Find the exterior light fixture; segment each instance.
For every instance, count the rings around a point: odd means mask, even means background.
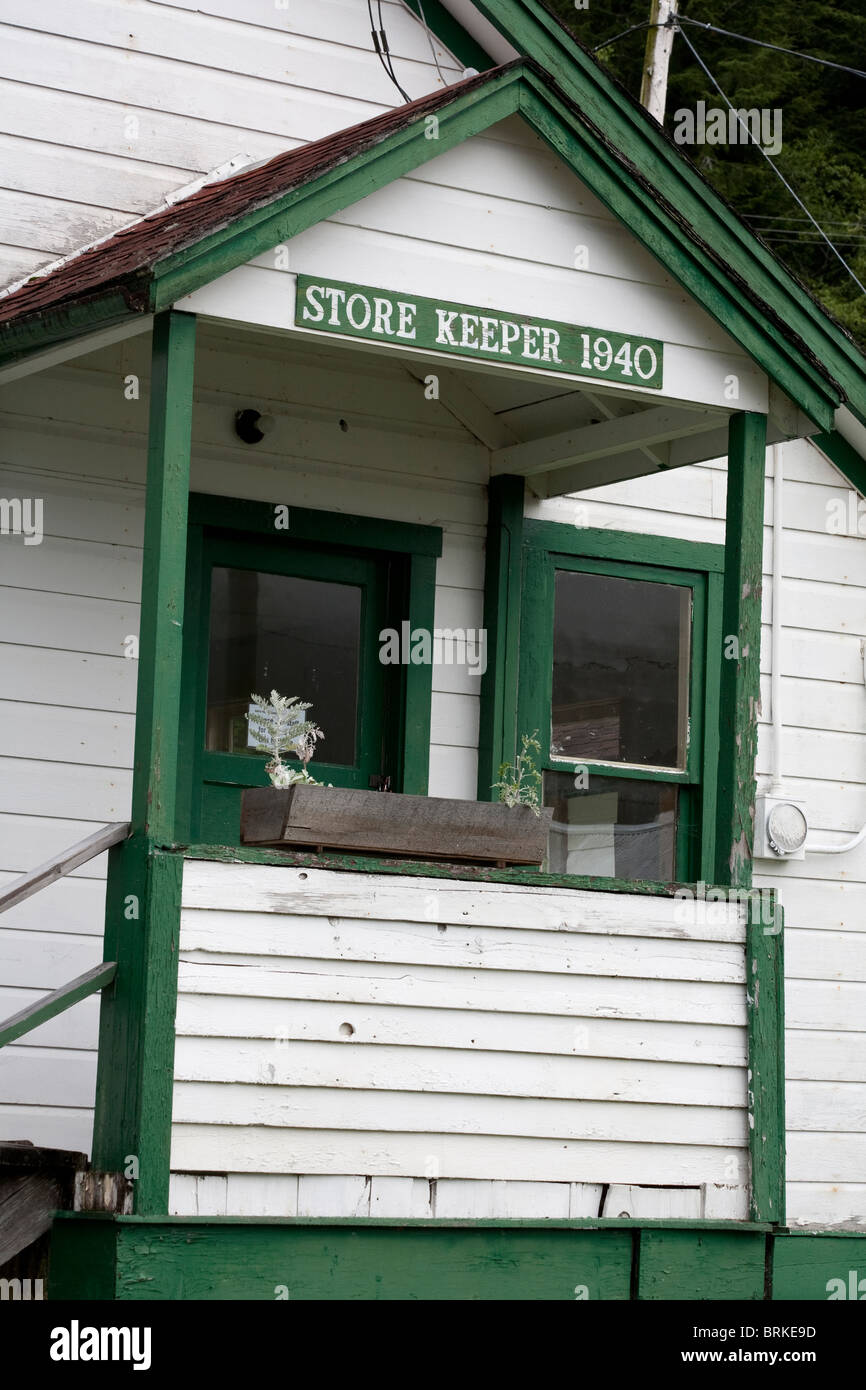
[[[756,801],[755,841],[754,858],[804,859],[808,827],[804,803],[789,798],[765,796],[758,796]]]
[[[239,438],[247,444],[257,444],[274,429],[275,421],[273,416],[261,413],[254,409],[248,408],[235,412],[235,430]]]

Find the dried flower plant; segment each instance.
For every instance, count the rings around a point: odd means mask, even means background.
[[[271,756],[265,768],[274,787],[286,787],[299,783],[314,785],[323,785],[309,774],[307,765],[314,755],[317,742],[324,738],[324,733],[315,723],[306,718],[306,711],[311,708],[310,702],[299,701],[296,697],[285,697],[272,689],[269,701],[257,694],[250,695],[255,709],[246,715],[255,749]],[[283,763],[281,755],[285,753],[293,754],[301,764],[300,770]]]

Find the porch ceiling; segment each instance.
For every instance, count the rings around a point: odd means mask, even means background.
[[[511,474],[525,477],[530,490],[540,498],[549,498],[723,455],[727,448],[727,424],[729,412],[635,400],[618,391],[551,386],[551,382],[504,380],[491,374],[458,370],[440,374],[440,400],[490,450],[490,475]],[[407,369],[420,380],[424,369],[413,364]]]
[[[435,362],[439,397],[427,405],[432,420],[458,427],[489,451],[490,478],[504,473],[525,476],[530,492],[540,498],[559,496],[726,455],[729,412],[668,402],[617,389],[586,388],[517,372]],[[359,340],[352,344],[303,340],[266,330],[206,321],[200,325],[199,348],[224,355],[228,364],[234,354],[279,361],[285,368],[285,399],[273,399],[265,388],[260,395],[247,389],[237,403],[276,415],[321,414],[322,400],[304,401],[294,390],[305,368],[315,366],[334,376],[330,399],[342,400],[341,380],[349,382],[360,372],[372,382],[366,395],[372,424],[383,427],[382,404],[388,401],[388,383],[415,381],[421,398],[432,364],[419,354],[402,356]],[[215,383],[204,379],[199,383],[211,392]],[[378,380],[382,391],[372,389],[373,378]],[[227,366],[223,381],[233,375]]]

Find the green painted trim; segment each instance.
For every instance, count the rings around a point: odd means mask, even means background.
[[[517,65],[494,71],[483,84],[458,94],[436,112],[437,136],[429,139],[423,116],[383,138],[325,173],[166,259],[155,268],[151,294],[151,309],[158,310],[327,218],[518,111],[523,70]]]
[[[782,339],[795,335],[801,340],[793,348],[803,366],[822,364],[836,379],[862,419],[866,413],[866,377],[862,355],[840,327],[832,321],[767,248],[761,244],[705,180],[691,162],[539,0],[474,0],[475,8],[522,54],[534,60],[556,83],[610,148],[624,152],[636,173],[635,186],[656,191],[664,203],[662,212],[670,226],[677,227],[683,244],[697,235],[701,245],[691,244],[713,278],[746,287],[763,301],[763,306],[748,305],[752,316],[770,316],[769,331]]]
[[[676,874],[685,881],[712,880],[715,870],[712,854],[716,803],[717,734],[711,731],[718,724],[717,687],[717,657],[710,645],[721,624],[721,575],[724,547],[668,538],[570,526],[564,523],[528,520],[524,524],[524,576],[523,625],[534,634],[532,643],[524,643],[521,651],[519,732],[538,730],[542,748],[540,767],[551,772],[568,772],[577,767],[587,767],[592,775],[679,784],[681,788]],[[691,728],[685,771],[648,769],[594,761],[587,758],[554,758],[549,749],[553,657],[554,581],[558,569],[565,569],[683,585],[692,589],[693,601],[690,694]],[[708,771],[707,755],[714,759]]]
[[[785,1226],[781,1229],[777,1229],[776,1234],[784,1238],[791,1237],[810,1239],[845,1239],[852,1238],[866,1240],[866,1228],[855,1229],[840,1227],[826,1227],[816,1226],[808,1228],[789,1228]]]
[[[560,554],[713,573],[724,571],[724,546],[680,540],[672,537],[612,531],[605,529],[577,527],[559,522],[527,519],[524,524],[524,543],[531,547]]]
[[[138,1164],[133,1196],[137,1212],[167,1212],[171,1107],[182,867],[174,856],[153,852],[153,841],[173,842],[177,832],[177,796],[191,427],[196,324],[194,316],[172,312],[159,317],[154,324],[135,747],[132,837],[111,851],[106,898],[105,958],[118,961],[117,978],[102,999],[93,1161],[104,1171],[127,1171],[131,1157]]]
[[[0,323],[0,362],[4,366],[28,360],[49,348],[99,330],[107,329],[127,321],[137,313],[146,313],[144,305],[132,308],[127,296],[115,289],[109,289],[94,298],[82,302],[36,312],[9,323]]]
[[[493,66],[494,62],[483,48],[463,27],[438,0],[403,0],[408,8],[420,19],[425,20],[430,30],[451,53],[467,67],[473,67],[482,72]]]
[[[438,527],[324,510],[289,507],[289,528],[278,535],[287,541],[300,541],[314,544],[341,545],[355,549],[371,549],[399,553],[438,557],[442,554],[443,530]],[[192,492],[189,498],[189,524],[233,531],[247,531],[275,538],[275,508],[280,505]]]
[[[779,1234],[772,1241],[772,1277],[773,1299],[780,1301],[807,1300],[824,1301],[853,1300],[862,1301],[866,1293],[866,1268],[863,1264],[864,1246],[840,1246],[839,1241],[864,1241],[866,1233],[849,1231],[791,1231]]]
[[[54,1218],[48,1292],[49,1300],[144,1300],[307,1301],[456,1300],[573,1301],[582,1284],[590,1301],[697,1301],[828,1300],[830,1278],[858,1292],[859,1269],[850,1277],[865,1248],[863,1232],[795,1233],[752,1222],[593,1220],[404,1220],[339,1218],[119,1217],[105,1214],[60,1212]]]
[[[700,877],[708,882],[715,877],[716,838],[720,736],[720,686],[721,680],[724,573],[712,572],[707,575],[706,598],[706,627],[704,645],[704,710],[702,766],[703,776],[700,858]],[[720,548],[723,557],[725,548]]]
[[[142,831],[156,840],[171,841],[175,832],[178,737],[180,713],[187,526],[196,320],[192,315],[169,312],[154,322],[146,498],[132,808],[132,831]]]
[[[405,792],[427,795],[429,778],[433,666],[408,664],[404,669],[402,708],[399,712],[402,728],[402,767],[394,784]],[[408,582],[408,618],[411,631],[417,629],[433,630],[436,593],[436,558],[432,555],[415,553],[410,559]]]
[[[866,497],[866,459],[835,430],[812,436],[810,442],[820,449],[843,474],[860,494]]]
[[[389,600],[389,570],[404,570],[402,559],[389,566],[389,553],[372,549],[357,551],[331,545],[319,548],[281,531],[275,536],[272,523],[266,538],[244,531],[204,530],[199,571],[188,565],[188,600],[200,623],[199,629],[187,625],[187,648],[193,648],[198,660],[194,694],[183,714],[193,748],[192,778],[203,787],[201,835],[222,842],[236,841],[241,824],[241,787],[269,786],[264,755],[207,750],[205,744],[210,647],[210,601],[213,570],[222,567],[352,585],[360,591],[358,689],[354,731],[355,753],[352,765],[334,764],[323,747],[313,765],[318,779],[335,785],[367,789],[370,777],[389,773],[398,787],[403,746],[387,713],[401,701],[406,668],[387,667],[379,661],[380,633],[406,616],[402,606],[397,617]],[[435,567],[435,560],[426,556],[418,558]],[[335,518],[335,529],[339,535],[339,517]]]
[[[170,1133],[174,1059],[177,970],[183,864],[177,855],[157,851],[142,835],[136,835],[110,851],[106,901],[105,951],[117,954],[118,970],[113,987],[103,994],[100,1021],[93,1162],[100,1171],[130,1172],[130,1159],[138,1161],[133,1193],[136,1213],[163,1215],[168,1207]]]
[[[643,1230],[639,1238],[639,1271],[637,1299],[642,1300],[684,1301],[703,1300],[763,1300],[765,1291],[766,1238],[761,1232],[736,1227],[725,1231],[673,1230]]]
[[[98,965],[7,1019],[0,1027],[0,1047],[12,1042],[84,999],[110,985],[115,978],[117,967],[116,962],[112,961]]]
[[[749,913],[746,950],[746,975],[750,1085],[749,1090],[749,1141],[751,1161],[750,1217],[754,1220],[783,1224],[785,1220],[786,1170],[784,978],[784,913],[774,890],[771,913]]]
[[[769,1222],[697,1218],[456,1218],[243,1216],[239,1215],[203,1216],[112,1214],[71,1211],[57,1211],[54,1222],[85,1225],[91,1221],[142,1230],[154,1227],[213,1227],[219,1229],[230,1227],[275,1228],[396,1229],[460,1230],[493,1229],[619,1231],[661,1230],[730,1233],[769,1233],[777,1229]]]
[[[520,643],[519,653],[518,708],[516,747],[524,734],[530,736],[537,732],[542,750],[539,766],[540,770],[548,756],[552,695],[552,669],[554,606],[554,569],[549,552],[524,544],[522,562],[522,597],[521,618],[527,632],[532,631],[533,640]],[[529,523],[525,523],[524,533],[527,537]]]
[[[517,745],[517,705],[522,577],[522,552],[525,483],[522,477],[502,475],[491,479],[488,490],[488,517],[486,541],[483,626],[487,636],[487,667],[481,679],[477,797],[480,802],[498,799],[492,784],[498,779],[500,765],[514,762]]]
[[[751,884],[756,786],[755,766],[760,695],[760,653],[762,613],[764,488],[765,484],[766,416],[742,412],[730,418],[729,439],[724,591],[723,600],[723,645],[731,638],[737,638],[739,656],[722,659],[720,686],[720,750],[718,784],[715,876],[719,882],[748,888]]]
[[[231,841],[240,824],[238,787],[268,784],[263,761],[204,751],[205,696],[209,656],[209,592],[204,572],[211,563],[241,564],[291,573],[307,567],[311,577],[330,577],[338,566],[348,576],[349,566],[391,560],[388,575],[382,566],[364,581],[373,606],[369,613],[365,605],[361,682],[372,668],[374,693],[361,708],[357,767],[328,767],[327,760],[315,762],[321,778],[337,785],[367,787],[370,774],[387,772],[395,789],[426,795],[429,772],[433,667],[416,664],[386,669],[377,663],[381,627],[432,628],[434,624],[436,559],[442,553],[443,531],[438,527],[304,508],[289,508],[289,529],[275,532],[275,505],[194,493],[190,498],[189,554],[182,686],[183,696],[177,838]],[[270,559],[266,559],[259,537],[268,539]],[[203,811],[201,786],[211,787]]]
[[[605,128],[597,128],[588,121],[585,108],[576,109],[531,73],[521,94],[521,112],[558,157],[568,165],[696,301],[741,345],[743,349],[820,428],[829,428],[842,395],[805,343],[795,343],[781,322],[775,323],[773,307],[755,304],[719,257],[694,239],[692,227],[684,227],[676,205],[669,206],[643,181],[634,177],[634,169],[612,150]]]
[[[291,867],[457,880],[480,883],[509,883],[535,887],[673,897],[679,889],[694,892],[695,883],[625,880],[603,877],[545,873],[525,868],[499,869],[462,864],[431,861],[399,860],[369,856],[333,853],[313,854],[302,852],[215,845],[192,844],[167,847],[169,851],[186,858],[235,863],[255,863]],[[706,884],[707,893],[715,885]]]
[[[203,527],[190,521],[187,536],[187,576],[185,598],[183,652],[181,679],[181,720],[178,744],[178,775],[176,813],[177,839],[201,839],[200,816],[200,797],[194,801],[193,788],[200,783],[199,724],[197,719],[199,671],[206,668],[208,627],[202,618],[201,578],[203,565]],[[190,510],[195,498],[190,495]]]

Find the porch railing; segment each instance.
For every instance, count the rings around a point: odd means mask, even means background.
[[[7,888],[0,890],[0,912],[6,911],[128,837],[131,828],[128,822],[107,825],[59,854],[16,879]],[[0,1047],[14,1041],[112,982],[117,972],[117,962],[103,962],[0,1023]]]

